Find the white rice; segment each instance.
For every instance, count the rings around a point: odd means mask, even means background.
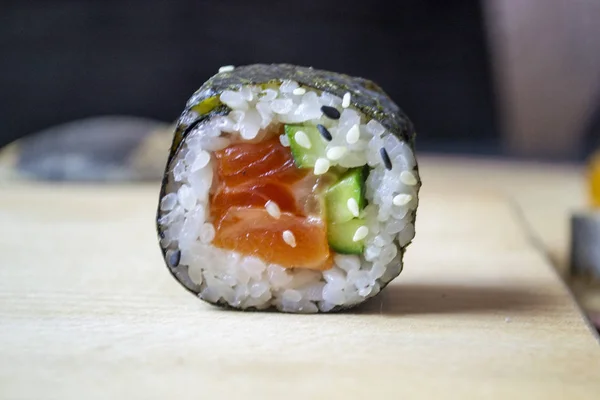
[[[160,242],[172,252],[179,250],[181,254],[179,265],[173,269],[178,278],[207,301],[225,303],[233,307],[264,309],[271,307],[288,312],[314,313],[357,304],[373,296],[401,271],[401,250],[414,238],[413,214],[418,204],[418,178],[415,159],[409,145],[400,141],[375,120],[365,120],[365,116],[349,105],[350,94],[343,100],[329,93],[319,93],[309,88],[300,88],[297,82],[284,81],[278,90],[247,86],[238,91],[224,91],[220,96],[221,101],[233,110],[226,116],[216,117],[194,129],[171,165],[169,192],[161,201],[160,208],[162,215],[159,221],[164,230],[164,239]],[[245,256],[210,245],[216,234],[209,211],[208,196],[213,180],[214,159],[212,153],[233,143],[256,138],[259,131],[273,123],[303,123],[325,125],[333,137],[326,147],[327,158],[319,159],[314,172],[323,173],[332,166],[355,167],[367,164],[372,168],[366,183],[366,196],[369,204],[360,214],[367,224],[355,233],[355,238],[365,237],[365,252],[362,256],[334,254],[334,267],[323,272],[305,269],[287,269],[275,264],[268,264],[255,257]],[[323,105],[341,108],[340,120],[329,119],[320,111]],[[385,169],[379,152],[382,146],[386,149],[392,164],[392,170]],[[279,210],[276,204],[268,204],[269,214],[277,215]],[[286,233],[285,242],[295,246],[295,238]],[[289,146],[289,140],[284,134],[279,138],[284,146]],[[348,204],[351,210],[355,210],[355,204]]]

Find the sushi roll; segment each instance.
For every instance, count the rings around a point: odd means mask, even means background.
[[[415,131],[412,124],[395,103],[374,82],[333,72],[285,64],[273,65],[258,64],[234,68],[225,66],[192,95],[178,121],[162,184],[157,214],[157,228],[163,256],[172,275],[188,290],[209,303],[242,310],[276,310],[295,313],[331,312],[353,307],[376,295],[401,272],[403,255],[414,236],[420,181],[414,150]]]

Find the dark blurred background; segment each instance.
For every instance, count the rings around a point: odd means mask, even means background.
[[[3,0],[0,6],[0,105],[0,145],[56,124],[97,115],[130,115],[148,117],[170,122],[177,118],[190,94],[222,65],[276,62],[288,62],[363,76],[378,82],[413,120],[419,133],[419,150],[537,157],[580,158],[599,134],[593,117],[599,94],[600,39],[589,38],[590,33],[600,33],[597,22],[582,23],[599,10],[594,0],[571,2],[566,1],[454,0],[365,1],[345,0],[288,2],[280,1],[249,1],[155,0],[133,1],[101,0]]]

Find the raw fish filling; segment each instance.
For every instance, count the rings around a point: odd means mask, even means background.
[[[296,167],[289,148],[282,146],[277,137],[260,143],[246,143],[236,144],[215,153],[218,186],[210,201],[211,213],[215,218],[216,234],[213,244],[218,247],[236,251],[242,254],[256,256],[269,263],[274,263],[290,268],[298,267],[321,270],[332,267],[331,256],[327,240],[326,224],[319,214],[311,215],[307,212],[307,208],[296,199],[295,194],[301,186],[296,184],[308,175],[306,171]]]

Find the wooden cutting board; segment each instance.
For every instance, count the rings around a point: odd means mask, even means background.
[[[0,399],[84,399],[313,398],[538,398],[553,399],[596,398],[600,392],[600,347],[566,288],[544,257],[531,245],[513,209],[504,198],[485,192],[466,193],[462,185],[441,189],[424,186],[417,224],[417,237],[407,254],[404,273],[379,296],[357,311],[330,315],[296,315],[223,311],[203,303],[182,289],[163,267],[154,230],[154,213],[158,194],[156,186],[121,187],[14,185],[0,188]]]

